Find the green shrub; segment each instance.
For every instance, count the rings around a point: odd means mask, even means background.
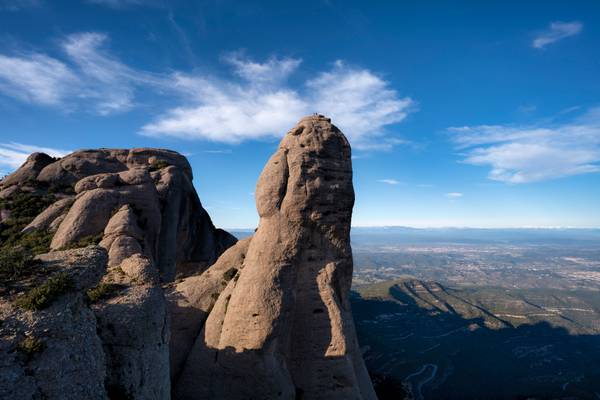
[[[40,230],[38,231],[34,231],[29,233],[21,234],[21,236],[18,240],[18,245],[29,250],[34,255],[46,253],[50,251],[50,244],[54,235],[53,233],[45,230]]]
[[[50,205],[56,201],[55,197],[53,195],[37,194],[26,192],[18,192],[7,199],[3,199],[0,203],[0,208],[10,210],[11,219],[27,218],[32,220],[40,213]]]
[[[0,248],[0,252],[8,251],[18,247],[25,249],[33,255],[36,255],[46,253],[50,250],[50,244],[54,234],[45,230],[35,231],[28,233],[21,233],[21,227],[13,226],[1,231],[0,235],[4,240],[1,241]],[[4,228],[6,226],[0,226],[0,229]]]
[[[170,163],[165,160],[154,160],[150,165],[149,170],[152,171],[156,171],[167,167],[171,165]]]
[[[51,183],[48,187],[47,191],[52,194],[53,193],[74,194],[75,194],[74,186],[70,185],[66,185],[64,184],[60,185],[55,183]]]
[[[124,286],[118,284],[112,283],[101,283],[95,287],[88,290],[87,293],[88,300],[92,303],[94,303],[100,300],[107,299],[112,297],[116,295]]]
[[[94,235],[89,235],[82,238],[75,242],[70,243],[62,247],[61,250],[66,250],[80,248],[99,244],[103,237],[102,233]]]
[[[31,273],[37,263],[33,258],[31,252],[26,249],[19,247],[14,248],[8,248],[0,250],[0,283],[6,283],[18,279]]]
[[[67,274],[63,272],[49,278],[42,284],[30,290],[24,295],[17,299],[17,305],[27,310],[40,310],[47,307],[57,298],[73,288],[73,282],[71,277]]]
[[[55,201],[54,195],[43,195],[21,192],[6,199],[0,200],[0,209],[4,209],[10,211],[10,216],[7,220],[0,223],[0,251],[4,251],[9,248],[20,246],[27,248],[34,254],[40,254],[48,251],[50,242],[52,238],[52,234],[46,231],[33,232],[25,234],[21,233],[22,229],[27,225],[40,213]]]
[[[17,344],[17,349],[23,353],[30,357],[35,354],[43,351],[46,347],[44,342],[39,339],[35,338],[31,336],[28,336]]]

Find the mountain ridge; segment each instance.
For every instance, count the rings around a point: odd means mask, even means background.
[[[260,175],[256,192],[260,225],[252,237],[239,241],[227,232],[215,228],[194,190],[190,165],[182,155],[165,149],[106,149],[77,151],[58,160],[36,152],[21,168],[0,182],[0,245],[7,256],[0,257],[0,272],[4,278],[0,293],[0,353],[5,361],[0,367],[0,397],[65,399],[245,399],[249,398],[310,399],[377,399],[358,347],[349,301],[353,265],[349,234],[354,197],[350,146],[344,135],[324,116],[314,115],[302,119],[284,138]],[[74,360],[67,369],[59,364],[64,358]],[[79,342],[69,347],[69,339]]]

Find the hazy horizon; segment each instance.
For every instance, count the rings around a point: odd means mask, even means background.
[[[156,0],[91,0],[67,3],[42,0],[0,1],[0,174],[14,171],[31,151],[43,151],[58,157],[79,148],[118,147],[154,147],[174,149],[187,156],[193,168],[195,186],[215,225],[222,227],[255,227],[258,221],[254,200],[255,180],[280,139],[302,116],[316,112],[327,115],[346,134],[352,145],[356,201],[353,217],[355,226],[476,227],[600,227],[597,200],[600,196],[600,84],[596,54],[600,54],[600,5],[596,2],[504,2],[366,3],[316,0],[296,4],[271,1],[229,2],[196,2]]]

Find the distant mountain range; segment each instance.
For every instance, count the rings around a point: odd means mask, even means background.
[[[379,243],[386,242],[397,244],[416,243],[428,243],[432,242],[443,243],[529,243],[534,244],[543,242],[557,243],[596,242],[600,243],[600,228],[452,228],[417,228],[398,226],[388,227],[352,227],[351,234],[353,242],[361,243],[366,242],[375,242]],[[242,238],[252,235],[255,229],[234,229],[229,231],[237,237]]]

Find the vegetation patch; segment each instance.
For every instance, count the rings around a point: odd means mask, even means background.
[[[70,243],[60,249],[62,250],[66,250],[86,247],[92,245],[98,245],[103,238],[103,234],[100,233],[95,235],[89,235],[82,238],[75,242]]]
[[[4,252],[12,248],[21,247],[32,253],[34,255],[44,253],[49,251],[49,245],[53,235],[47,231],[39,231],[28,233],[22,233],[23,228],[29,224],[33,219],[50,205],[56,201],[55,197],[51,195],[43,195],[24,192],[19,192],[8,198],[0,200],[0,210],[7,210],[11,216],[0,224],[0,252]]]
[[[29,222],[50,205],[56,201],[55,197],[53,195],[32,193],[28,192],[19,192],[6,199],[0,199],[0,209],[5,209],[10,211],[11,219],[29,219]]]
[[[17,345],[17,349],[29,357],[32,357],[34,354],[42,352],[46,347],[45,343],[39,339],[29,336],[20,341]]]
[[[71,277],[67,274],[63,272],[51,277],[40,285],[30,290],[24,295],[22,297],[18,298],[16,304],[21,308],[32,311],[43,309],[47,307],[56,299],[73,288],[73,282]]]
[[[223,273],[223,279],[227,282],[228,282],[236,276],[238,270],[234,267],[232,267]]]
[[[154,160],[150,165],[149,169],[151,172],[160,170],[161,169],[165,168],[171,165],[170,163],[165,160]]]
[[[88,290],[87,292],[87,296],[90,303],[94,303],[99,301],[113,297],[125,286],[114,283],[101,283],[95,287]]]
[[[75,194],[74,186],[72,185],[52,183],[48,186],[48,193],[56,193],[71,194],[71,195]]]
[[[32,274],[36,270],[35,266],[39,265],[39,261],[34,260],[32,253],[26,249],[19,247],[15,248],[0,249],[0,283],[6,284]]]

